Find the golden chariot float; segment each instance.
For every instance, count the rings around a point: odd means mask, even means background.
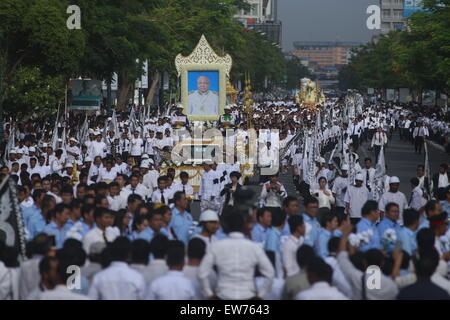
[[[315,82],[308,78],[304,78],[300,80],[300,91],[296,95],[296,101],[301,107],[316,111],[315,110],[318,105],[322,105],[326,102],[326,98],[321,89],[319,83]]]

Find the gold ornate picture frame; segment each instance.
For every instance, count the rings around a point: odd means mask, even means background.
[[[218,56],[209,44],[204,35],[203,34],[197,45],[190,55],[186,57],[178,54],[175,59],[175,64],[178,75],[181,79],[181,102],[184,108],[183,110],[184,114],[188,116],[189,120],[198,121],[214,121],[219,119],[220,115],[224,113],[224,108],[226,104],[226,85],[232,65],[232,59],[230,55]],[[188,102],[189,72],[203,72],[218,71],[218,114],[190,114]]]

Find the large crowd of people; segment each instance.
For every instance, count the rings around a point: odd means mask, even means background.
[[[349,299],[450,299],[450,234],[446,231],[450,210],[450,170],[446,162],[434,169],[421,162],[409,181],[402,181],[396,176],[388,176],[384,169],[384,150],[395,138],[411,145],[411,153],[425,153],[424,146],[430,139],[449,149],[450,125],[444,114],[402,104],[368,101],[350,113],[343,99],[333,99],[318,108],[302,108],[291,99],[257,102],[249,115],[242,104],[228,105],[218,121],[208,126],[222,130],[225,142],[234,146],[239,138],[245,147],[251,144],[249,130],[256,129],[258,157],[254,172],[258,182],[243,176],[243,163],[213,160],[203,165],[199,186],[193,185],[191,176],[173,164],[162,166],[164,155],[171,152],[180,139],[179,130],[192,131],[196,123],[190,123],[178,104],[165,111],[133,109],[110,116],[100,113],[90,115],[70,113],[56,119],[37,119],[25,121],[12,118],[4,123],[4,141],[0,148],[3,165],[0,169],[0,180],[13,179],[16,185],[26,246],[24,255],[16,248],[0,242],[0,299],[44,300],[67,299],[121,300],[282,299],[298,300]],[[288,190],[279,179],[280,174],[291,178],[296,190]],[[364,143],[373,154],[361,160],[358,151]],[[399,190],[400,183],[411,183],[410,198]],[[267,175],[259,174],[278,163],[280,169]],[[369,268],[379,278],[374,283]],[[316,120],[320,111],[322,121]],[[318,145],[318,152],[310,144]],[[258,188],[257,197],[251,195]]]

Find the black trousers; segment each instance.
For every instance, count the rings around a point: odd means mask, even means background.
[[[375,165],[376,165],[378,161],[378,157],[381,150],[381,146],[375,145],[374,145],[375,161]]]
[[[352,135],[351,137],[354,148],[354,152],[356,152],[358,150],[359,144],[359,136],[357,135]]]
[[[415,148],[415,152],[421,154],[422,148],[424,142],[424,138],[419,136],[416,136],[414,142]]]

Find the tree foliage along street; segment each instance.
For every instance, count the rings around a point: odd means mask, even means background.
[[[426,11],[414,13],[408,21],[407,31],[394,31],[380,38],[378,42],[365,44],[359,48],[349,64],[341,70],[339,75],[340,85],[342,89],[356,88],[362,90],[369,88],[410,88],[416,91],[424,89],[435,89],[449,94],[450,82],[450,0],[423,0]]]
[[[136,0],[128,1],[106,0],[78,0],[77,4],[81,10],[81,30],[69,30],[65,24],[70,14],[65,13],[71,2],[63,0],[1,0],[0,5],[0,89],[0,103],[3,102],[5,110],[21,114],[37,111],[41,113],[55,113],[57,103],[63,101],[65,88],[70,78],[85,77],[109,80],[115,71],[119,74],[118,106],[124,107],[135,81],[142,73],[143,60],[149,60],[150,93],[154,89],[162,72],[168,71],[173,82],[176,77],[174,58],[178,53],[189,54],[194,48],[203,33],[218,54],[228,53],[232,55],[234,62],[231,76],[232,80],[242,79],[244,72],[250,72],[255,90],[263,90],[266,77],[270,86],[280,86],[289,69],[280,49],[263,36],[247,29],[232,17],[238,8],[248,8],[245,0]],[[33,82],[33,91],[28,90]]]

